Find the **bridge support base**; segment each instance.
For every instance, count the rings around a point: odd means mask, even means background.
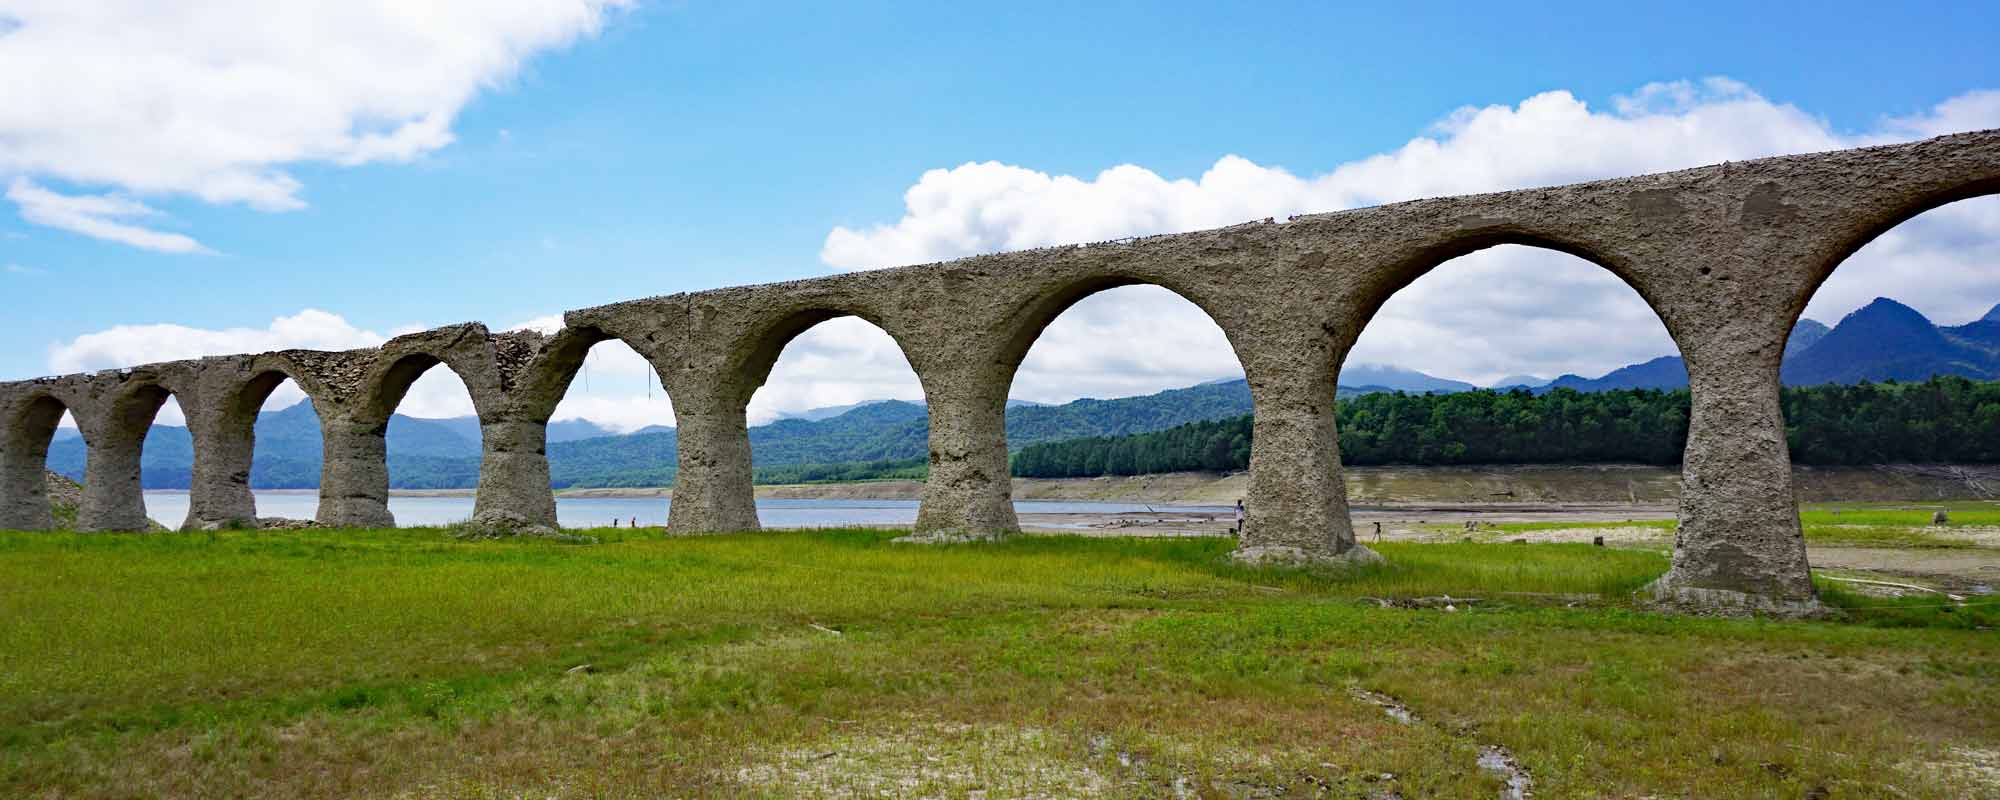
[[[497,533],[543,529],[554,531],[557,527],[556,508],[545,451],[546,423],[524,420],[497,420],[482,424],[482,461],[472,520],[475,525]]]
[[[755,505],[745,408],[740,403],[720,408],[704,408],[690,403],[686,410],[676,407],[678,462],[667,527],[670,533],[689,534],[753,531],[760,530]]]
[[[926,389],[930,423],[929,446],[929,471],[913,534],[897,541],[938,543],[999,539],[1019,532],[1019,523],[1011,498],[1011,478],[1005,438],[1005,387],[995,391],[978,391],[978,376],[965,376],[958,381],[932,380]]]
[[[322,417],[323,463],[320,486],[320,500],[316,518],[319,526],[335,528],[390,528],[395,526],[394,517],[387,507],[388,477],[386,462],[385,423],[371,425],[329,414]]]

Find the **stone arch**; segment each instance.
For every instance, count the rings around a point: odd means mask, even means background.
[[[582,371],[591,349],[607,341],[620,341],[645,356],[628,338],[615,335],[595,325],[564,326],[546,339],[539,353],[530,363],[516,392],[521,410],[531,420],[542,423],[550,420],[577,376]]]
[[[95,440],[87,442],[90,452],[87,460],[84,508],[80,514],[79,527],[90,530],[146,530],[151,524],[145,506],[142,479],[142,459],[145,440],[160,410],[170,397],[178,400],[187,396],[185,387],[172,387],[173,382],[153,377],[136,377],[119,385],[108,395]],[[184,407],[193,403],[181,402]]]
[[[930,427],[930,472],[915,528],[918,536],[992,535],[1020,530],[1011,495],[1010,457],[1005,428],[1006,398],[1029,351],[1056,317],[1090,296],[1124,286],[1152,284],[1194,305],[1221,330],[1239,364],[1248,370],[1241,321],[1216,305],[1228,277],[1209,273],[1192,277],[1177,269],[1129,260],[1114,252],[1117,261],[1020,283],[1024,290],[1007,297],[979,298],[964,325],[943,327],[924,347],[937,351],[911,358],[927,396]]]
[[[1050,324],[1078,303],[1109,290],[1133,286],[1153,286],[1169,292],[1199,309],[1221,330],[1238,362],[1248,367],[1243,342],[1249,334],[1223,311],[1225,299],[1218,296],[1219,288],[1182,280],[1173,275],[1120,270],[1097,273],[1046,283],[1015,306],[1002,326],[1003,335],[994,354],[994,362],[1003,372],[996,377],[1003,392],[1012,384],[1023,361]]]
[[[918,356],[911,348],[913,332],[898,324],[894,318],[862,305],[845,303],[812,303],[778,309],[745,321],[733,343],[727,347],[731,357],[725,373],[738,377],[731,400],[746,407],[755,392],[764,385],[785,349],[807,331],[823,323],[837,319],[854,318],[862,320],[888,335],[915,370]]]
[[[256,453],[256,427],[267,401],[288,380],[301,390],[323,434],[334,401],[329,388],[321,384],[313,373],[281,357],[267,357],[248,361],[228,372],[206,417],[190,412],[189,425],[196,444],[195,476],[190,491],[190,511],[183,528],[255,526],[259,514],[250,482]],[[323,502],[328,492],[323,469],[318,493]]]
[[[1396,273],[1398,289],[1385,300],[1368,308],[1367,321],[1344,340],[1336,387],[1369,384],[1367,377],[1349,375],[1355,363],[1386,363],[1484,387],[1503,374],[1535,372],[1544,382],[1562,376],[1593,378],[1607,371],[1642,362],[1661,371],[1656,380],[1649,372],[1633,387],[1683,391],[1689,386],[1684,358],[1663,314],[1639,292],[1635,281],[1586,248],[1549,246],[1529,237],[1528,242],[1506,241],[1445,250],[1446,261],[1417,261],[1421,269]],[[1686,446],[1674,426],[1654,425],[1662,436],[1630,436],[1599,444],[1622,445],[1630,457],[1655,465],[1678,465]],[[1388,313],[1404,324],[1449,338],[1416,338],[1429,346],[1404,349],[1385,359],[1385,344],[1398,340],[1382,327]],[[1412,455],[1400,447],[1371,448],[1378,443],[1356,438],[1347,430],[1342,465],[1366,463],[1369,456],[1397,458]],[[1612,350],[1601,343],[1564,352],[1565,342],[1601,342],[1608,338],[1628,346]],[[1560,357],[1520,364],[1521,353],[1538,351]],[[1488,451],[1500,461],[1516,460],[1529,451]],[[1505,309],[1498,318],[1520,324],[1491,325],[1488,312]],[[1571,336],[1585,330],[1608,333],[1603,338]],[[1493,294],[1479,291],[1487,286],[1518,288]],[[1532,437],[1518,443],[1532,449],[1537,440]],[[1536,286],[1537,277],[1551,279],[1553,284]],[[1565,308],[1551,301],[1558,296],[1568,300]],[[1545,323],[1560,323],[1560,327],[1534,330]],[[1566,294],[1570,289],[1591,292],[1583,296]],[[1363,357],[1354,351],[1363,348],[1373,351]],[[1349,404],[1336,396],[1337,407]],[[1483,252],[1493,260],[1478,261]]]
[[[70,404],[52,392],[37,390],[26,393],[9,404],[0,435],[0,481],[4,481],[5,504],[0,506],[0,529],[29,530],[46,530],[55,526],[47,491],[46,465],[47,453],[56,429],[64,415],[70,412]],[[96,434],[94,427],[88,430],[79,416],[79,428],[88,446]]]
[[[1800,290],[1789,305],[1786,332],[1787,336],[1813,298],[1838,268],[1868,245],[1890,231],[1927,213],[1961,201],[2000,196],[2000,166],[1994,166],[1990,174],[1978,176],[1892,198],[1864,209],[1834,235],[1820,252],[1811,256],[1810,271]]]
[[[1609,273],[1635,292],[1666,327],[1677,348],[1683,347],[1672,304],[1657,294],[1648,275],[1615,250],[1575,235],[1511,226],[1497,229],[1453,232],[1416,245],[1381,268],[1365,271],[1349,296],[1356,298],[1352,307],[1332,308],[1324,323],[1328,330],[1338,331],[1337,351],[1343,359],[1365,328],[1394,295],[1453,260],[1496,247],[1512,245],[1556,252],[1575,257]]]
[[[449,352],[437,352],[427,349],[414,349],[400,353],[385,350],[363,380],[361,392],[351,412],[354,421],[365,424],[386,426],[416,381],[436,367],[443,365],[465,386],[477,413],[483,416],[498,411],[502,401],[479,380],[481,372]]]
[[[649,393],[655,381],[661,400],[672,410],[672,398],[665,381],[662,365],[670,362],[658,348],[657,331],[651,339],[638,329],[600,327],[596,324],[578,322],[544,336],[534,333],[538,346],[534,356],[526,362],[510,395],[516,419],[503,425],[512,431],[517,456],[482,473],[482,481],[488,480],[488,474],[510,469],[519,472],[517,495],[533,497],[537,503],[547,498],[546,511],[538,506],[522,513],[546,513],[550,524],[554,524],[555,507],[550,487],[570,485],[548,454],[550,447],[549,426],[561,406],[587,384],[588,364],[599,346],[615,343],[631,351],[643,363]],[[649,448],[665,448],[660,436],[631,440],[628,452],[646,456]],[[659,522],[650,512],[635,517],[650,526]],[[658,506],[662,518],[667,512],[667,503]],[[661,459],[672,464],[671,455]],[[663,416],[654,424],[667,422]]]

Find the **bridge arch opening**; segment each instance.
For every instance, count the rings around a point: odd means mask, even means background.
[[[178,399],[172,391],[158,383],[144,383],[132,387],[113,401],[111,412],[99,437],[110,447],[117,449],[118,469],[133,472],[128,476],[119,476],[122,482],[130,479],[133,489],[138,493],[139,511],[163,525],[179,528],[188,514],[179,504],[184,495],[147,495],[145,489],[187,490],[192,484],[193,446]]]
[[[1675,493],[1671,469],[1680,464],[1687,438],[1689,377],[1678,346],[1658,312],[1619,273],[1579,249],[1528,240],[1502,240],[1443,252],[1397,276],[1406,280],[1373,312],[1338,366],[1335,405],[1340,459],[1345,468],[1392,466],[1475,468],[1496,498],[1382,498],[1472,501],[1526,497],[1558,486],[1580,501],[1635,503],[1669,514]],[[1647,473],[1563,473],[1568,479],[1536,474],[1535,467],[1551,464],[1641,465],[1655,469]],[[1350,482],[1371,486],[1364,474],[1349,474]],[[1648,480],[1627,480],[1631,474],[1651,474]],[[1365,542],[1374,532],[1357,526]]]
[[[319,490],[323,463],[322,419],[317,404],[298,382],[283,370],[269,369],[244,382],[224,404],[218,424],[222,428],[220,441],[244,443],[247,453],[228,454],[233,468],[245,469],[240,478],[253,495],[256,516],[308,520],[316,518],[319,500]],[[228,480],[240,479],[232,473]]]
[[[1210,313],[1185,294],[1162,285],[1126,278],[1108,278],[1076,284],[1040,299],[1026,315],[999,358],[1009,367],[1006,436],[1013,476],[1037,478],[1120,476],[1172,472],[1239,473],[1249,463],[1251,394],[1238,356],[1227,334]]]
[[[870,479],[922,479],[928,452],[927,395],[900,342],[882,326],[865,317],[836,310],[815,309],[789,316],[758,336],[745,357],[740,373],[749,383],[745,410],[754,482],[767,484]]]
[[[472,516],[460,498],[443,496],[395,496],[399,491],[468,490],[477,493],[482,460],[482,425],[473,397],[458,370],[433,354],[418,352],[397,357],[377,378],[364,399],[357,421],[384,438],[384,453],[394,513],[399,526],[441,525],[462,521]]]
[[[660,488],[672,485],[676,468],[677,422],[673,403],[656,368],[625,340],[594,328],[561,329],[544,373],[533,378],[542,384],[530,392],[543,400],[533,410],[547,422],[545,448],[552,488],[557,490],[603,488]],[[667,504],[658,499],[606,499],[557,505],[559,520],[564,527],[605,527],[615,519],[620,525],[663,526],[667,520]]]
[[[1785,346],[1781,377],[1788,446],[1794,465],[1856,468],[1891,463],[2000,464],[2000,362],[2000,273],[1991,268],[2000,262],[2000,183],[1971,184],[1919,201],[1889,216],[1840,248],[1817,271]],[[1799,496],[1806,501],[1840,499],[1816,496],[1812,486],[1800,486]],[[1939,486],[1940,496],[1969,488]]]

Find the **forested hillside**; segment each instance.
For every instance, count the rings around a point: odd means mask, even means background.
[[[1687,432],[1687,391],[1619,390],[1585,393],[1560,388],[1546,393],[1477,391],[1445,395],[1375,394],[1351,398],[1340,405],[1338,420],[1342,461],[1352,465],[1400,464],[1427,465],[1535,463],[1678,463]],[[1811,465],[1861,465],[1887,463],[2000,463],[2000,383],[1945,376],[1914,384],[1867,383],[1783,389],[1788,438],[1794,462]],[[1247,468],[1252,426],[1248,415],[1130,436],[1085,438],[1026,447],[1013,458],[1013,474],[1025,477],[1086,477],[1194,470],[1227,471]]]

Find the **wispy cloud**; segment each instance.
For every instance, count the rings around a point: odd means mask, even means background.
[[[30,222],[69,231],[96,238],[159,252],[209,254],[213,252],[191,237],[182,234],[159,231],[134,224],[130,220],[162,216],[160,212],[131,198],[113,195],[65,195],[47,189],[22,176],[11,182],[6,197],[18,205],[22,218]]]

